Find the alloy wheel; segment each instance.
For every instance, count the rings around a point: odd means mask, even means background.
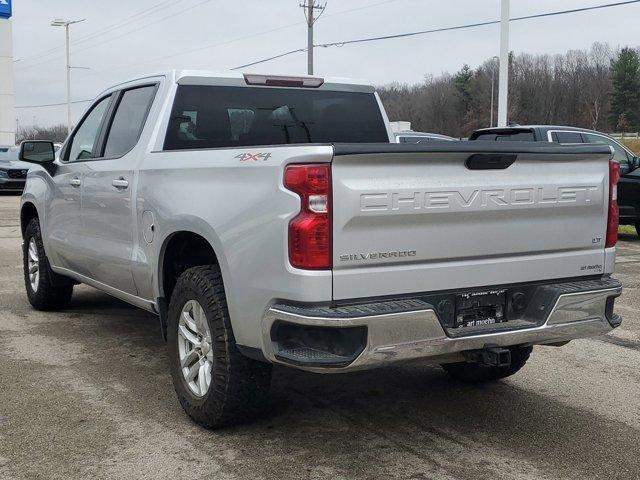
[[[212,378],[213,352],[212,339],[205,312],[201,305],[195,300],[189,300],[183,307],[178,324],[178,349],[180,365],[183,376],[192,394],[198,397],[203,397],[209,390]]]
[[[29,242],[28,249],[28,267],[29,281],[32,289],[34,293],[38,290],[40,274],[39,259],[38,251],[36,243],[34,237],[31,237]]]

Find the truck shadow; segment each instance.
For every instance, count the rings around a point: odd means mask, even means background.
[[[484,386],[470,386],[451,381],[440,369],[415,362],[371,371],[332,375],[317,375],[281,367],[274,368],[271,402],[267,418],[250,424],[213,432],[195,427],[182,411],[175,397],[166,365],[164,343],[158,333],[157,318],[98,292],[81,290],[65,313],[73,319],[65,328],[64,337],[82,343],[97,355],[94,366],[83,362],[83,374],[98,383],[122,382],[128,393],[110,397],[128,417],[145,423],[162,425],[164,430],[183,439],[204,455],[223,450],[241,456],[243,461],[223,462],[223,471],[244,478],[300,478],[312,472],[325,474],[331,478],[437,478],[441,475],[466,478],[521,477],[526,471],[531,477],[614,478],[622,472],[640,471],[640,459],[635,448],[620,447],[640,444],[640,431],[592,411],[579,409],[544,392],[521,388],[513,381],[507,380]],[[560,370],[545,373],[526,366],[519,375],[567,375]],[[129,354],[133,344],[142,358],[155,360],[138,361]],[[108,358],[109,369],[105,369],[103,358]]]
[[[495,463],[496,475],[502,475],[498,465],[506,458],[526,463],[554,478],[577,476],[581,478],[613,478],[623,465],[631,471],[640,471],[640,460],[635,452],[622,452],[618,449],[613,457],[608,446],[615,444],[638,445],[640,432],[626,425],[601,416],[594,412],[575,408],[546,394],[520,388],[508,380],[484,386],[469,386],[450,380],[442,370],[413,362],[375,371],[329,376],[320,376],[281,368],[277,368],[272,392],[275,413],[270,421],[286,429],[289,442],[303,444],[313,437],[313,448],[325,453],[327,462],[332,462],[346,452],[356,455],[371,451],[371,444],[378,444],[379,454],[369,460],[384,470],[383,448],[395,449],[407,456],[430,461],[454,476],[485,472]],[[554,375],[549,372],[540,372],[525,368],[519,375]]]

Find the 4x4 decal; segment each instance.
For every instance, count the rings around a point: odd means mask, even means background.
[[[267,161],[273,155],[270,153],[250,153],[244,152],[246,153],[241,153],[235,156],[234,158],[238,159],[242,162],[250,161],[254,161],[256,162],[260,160]]]

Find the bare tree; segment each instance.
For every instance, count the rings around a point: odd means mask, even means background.
[[[67,129],[66,125],[61,124],[50,127],[31,126],[27,127],[20,127],[18,132],[16,138],[19,143],[25,140],[47,140],[59,143],[63,143],[67,135]]]
[[[522,124],[549,124],[581,126],[606,131],[611,109],[612,81],[611,61],[620,53],[614,51],[605,43],[594,43],[590,50],[574,50],[562,55],[534,55],[528,54],[510,55],[510,69],[509,120]],[[445,73],[438,77],[428,76],[422,84],[410,85],[393,84],[378,89],[391,120],[410,120],[415,130],[430,131],[457,136],[467,136],[475,129],[489,125],[491,113],[490,108],[492,69],[498,68],[493,58],[473,70],[464,67],[454,75]]]

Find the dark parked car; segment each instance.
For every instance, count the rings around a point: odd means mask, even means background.
[[[19,147],[0,146],[0,191],[7,191],[22,192],[24,188],[28,171],[33,165],[18,160],[19,151]]]
[[[620,224],[633,225],[640,236],[640,167],[640,158],[625,146],[612,137],[597,131],[574,127],[546,126],[512,126],[504,128],[490,128],[477,130],[470,136],[468,140],[497,141],[526,141],[553,142],[563,144],[582,144],[586,143],[610,145],[614,151],[614,159],[620,163],[621,169],[621,177],[618,187],[618,202],[620,214]]]

